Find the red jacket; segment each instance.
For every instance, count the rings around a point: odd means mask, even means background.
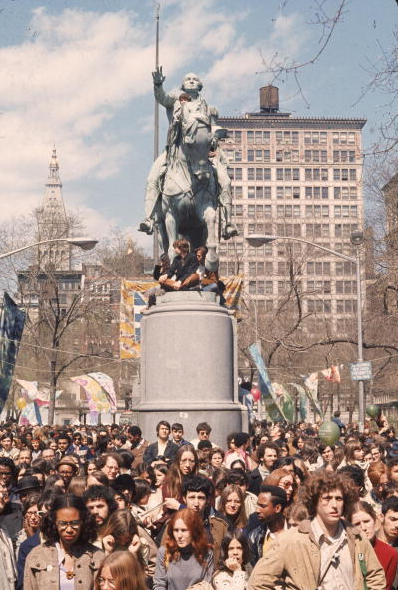
[[[398,554],[396,549],[376,538],[372,543],[375,552],[378,559],[384,570],[386,578],[386,590],[392,590],[396,574],[398,559]]]

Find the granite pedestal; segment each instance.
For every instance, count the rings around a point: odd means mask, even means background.
[[[237,340],[236,321],[231,312],[217,303],[215,293],[197,292],[171,292],[157,298],[157,305],[144,312],[141,324],[142,355],[141,360],[141,401],[138,407],[139,424],[145,437],[152,441],[156,439],[155,425],[161,420],[182,423],[186,440],[196,438],[196,425],[206,420],[212,427],[211,440],[226,449],[226,437],[228,433],[248,430],[247,411],[238,401],[237,370]]]

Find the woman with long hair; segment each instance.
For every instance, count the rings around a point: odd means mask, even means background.
[[[145,579],[140,566],[135,556],[127,551],[115,551],[107,556],[102,562],[95,581],[95,590],[147,590]]]
[[[156,567],[153,583],[153,590],[185,590],[194,584],[205,581],[210,583],[213,571],[213,554],[204,527],[202,519],[198,513],[186,508],[175,513],[167,525],[167,532],[165,545],[160,548],[157,556]]]
[[[193,446],[191,444],[187,444],[180,447],[170,468],[164,484],[162,488],[162,493],[166,508],[170,510],[178,510],[183,501],[182,492],[182,480],[184,476],[191,475],[197,475],[199,465],[197,453]]]
[[[69,494],[55,498],[51,508],[44,517],[41,531],[46,541],[32,550],[27,557],[25,565],[24,578],[24,590],[61,590],[73,588],[89,589],[93,586],[94,578],[104,554],[92,544],[96,537],[95,518],[90,515],[82,498]]]
[[[144,567],[144,561],[141,549],[140,538],[139,539],[137,524],[134,517],[129,510],[118,510],[111,514],[105,527],[103,533],[102,542],[106,554],[119,550],[127,550],[136,555],[138,561]]]
[[[289,505],[293,502],[294,496],[297,490],[297,485],[293,473],[283,468],[273,470],[270,475],[268,475],[264,481],[264,484],[276,486],[281,488],[285,491]]]
[[[377,530],[379,521],[375,511],[369,503],[362,501],[358,501],[352,508],[350,518],[351,524],[359,528],[372,545],[378,559],[384,570],[386,578],[386,590],[392,590],[397,569],[398,557],[396,550],[394,548],[377,538]]]
[[[221,543],[221,553],[220,564],[215,573],[212,582],[215,590],[246,590],[249,576],[251,568],[250,563],[250,551],[247,539],[241,532],[236,531],[233,533],[227,533]]]
[[[247,521],[244,503],[244,495],[239,485],[231,484],[225,487],[221,494],[219,508],[220,513],[224,516],[228,523],[228,528],[229,532],[233,532],[237,530],[242,530],[246,525]]]

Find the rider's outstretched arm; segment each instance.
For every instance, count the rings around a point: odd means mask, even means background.
[[[160,66],[152,73],[154,85],[154,95],[156,101],[167,109],[172,108],[177,98],[175,95],[166,94],[163,88],[163,83],[165,79],[162,70],[162,66]]]

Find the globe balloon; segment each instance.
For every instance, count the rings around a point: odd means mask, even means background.
[[[319,429],[319,437],[322,443],[328,446],[332,446],[339,440],[340,436],[340,430],[336,423],[332,421],[326,421],[322,423]]]
[[[380,408],[376,405],[375,404],[371,404],[366,407],[366,414],[370,417],[374,419],[377,418],[380,412]]]

